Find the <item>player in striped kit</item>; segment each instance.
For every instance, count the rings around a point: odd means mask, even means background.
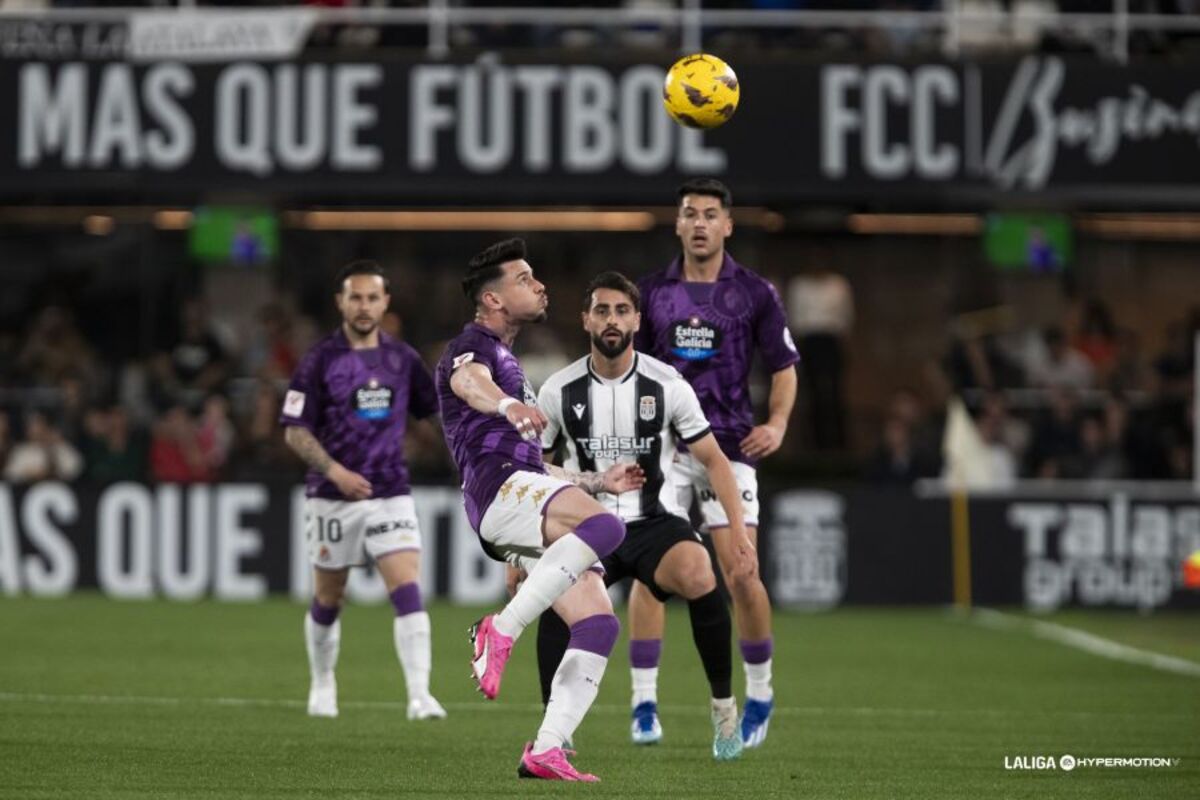
[[[755,569],[757,563],[743,523],[737,483],[731,467],[715,440],[693,389],[673,367],[633,349],[631,341],[640,323],[638,288],[620,273],[610,272],[597,276],[588,287],[582,320],[591,342],[591,353],[551,376],[539,392],[539,407],[549,420],[541,436],[545,456],[550,459],[560,444],[565,444],[564,468],[574,471],[602,472],[624,462],[639,465],[646,481],[638,490],[597,495],[605,508],[625,521],[628,534],[622,544],[602,561],[608,584],[631,576],[640,579],[660,601],[677,594],[688,602],[694,640],[711,687],[711,714],[714,727],[713,756],[720,761],[739,757],[743,746],[737,723],[737,707],[732,693],[731,620],[717,585],[710,557],[686,518],[669,512],[674,488],[667,479],[678,444],[682,443],[707,472],[718,499],[728,514],[730,525],[713,543],[735,574]],[[544,700],[549,700],[548,686],[567,645],[568,632],[562,620],[551,611],[544,614],[539,629],[539,658]],[[632,734],[636,743],[654,743],[661,737],[661,730],[642,731],[635,708]]]

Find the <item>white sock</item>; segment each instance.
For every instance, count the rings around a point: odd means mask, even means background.
[[[747,687],[746,692],[747,698],[763,701],[770,701],[773,697],[773,692],[771,684],[771,672],[772,658],[758,664],[744,663]]]
[[[555,747],[562,747],[565,742],[571,740],[577,728],[595,699],[608,661],[607,657],[581,649],[570,648],[566,652],[554,676],[550,698],[541,727],[531,752],[540,753]]]
[[[340,647],[340,619],[327,626],[316,623],[309,612],[305,612],[304,631],[312,683],[330,683],[333,679]]]
[[[404,674],[407,688],[408,700],[429,696],[429,679],[431,668],[431,628],[428,614],[424,610],[394,618],[393,626],[394,642],[397,655]]]
[[[711,707],[715,710],[722,710],[734,707],[735,701],[732,696],[725,698],[711,698]]]
[[[575,534],[569,533],[553,543],[547,548],[514,597],[495,618],[493,623],[498,632],[516,640],[527,626],[537,619],[561,595],[577,582],[579,576],[598,560],[597,553]]]
[[[632,708],[644,702],[657,702],[657,688],[658,666],[649,668],[631,668],[631,682],[633,691],[632,702]]]

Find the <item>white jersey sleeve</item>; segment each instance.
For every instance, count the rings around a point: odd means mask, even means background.
[[[693,387],[679,376],[669,384],[669,424],[674,429],[680,440],[687,444],[691,444],[709,433],[711,429]]]
[[[537,402],[538,408],[546,416],[548,423],[543,430],[541,440],[543,453],[552,451],[556,448],[564,426],[563,422],[561,388],[556,380],[547,380],[541,388]]]

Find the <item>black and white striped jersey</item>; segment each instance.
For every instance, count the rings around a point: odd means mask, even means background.
[[[676,504],[668,501],[667,493],[673,490],[666,478],[680,441],[691,444],[711,431],[694,390],[674,367],[642,353],[635,353],[633,366],[624,377],[608,380],[593,372],[589,355],[550,376],[540,390],[538,406],[550,421],[542,436],[543,452],[553,452],[562,441],[566,446],[565,468],[576,471],[604,471],[616,463],[635,462],[641,465],[647,479],[643,488],[618,495],[603,493],[596,498],[611,512],[629,522],[667,512]]]

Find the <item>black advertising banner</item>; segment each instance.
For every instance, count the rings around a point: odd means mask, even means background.
[[[737,63],[743,99],[735,118],[721,129],[703,134],[676,126],[660,109],[664,63],[533,63],[487,56],[475,61],[247,61],[188,63],[176,61],[0,60],[0,193],[11,202],[34,193],[65,198],[88,191],[169,200],[212,190],[260,190],[301,200],[440,204],[599,203],[663,204],[677,180],[699,173],[728,179],[742,202],[788,204],[824,200],[984,204],[1025,195],[1083,205],[1187,205],[1200,200],[1200,72],[1176,65],[1124,67],[1038,56],[1002,63]]]
[[[258,600],[270,593],[288,593],[301,600],[311,592],[305,538],[303,489],[287,484],[149,485],[129,482],[100,487],[44,483],[23,490],[0,483],[0,595],[54,596],[89,587],[118,598]],[[1069,497],[989,497],[970,500],[972,594],[977,605],[1020,606],[1043,612],[1065,607],[1154,608],[1200,608],[1200,591],[1182,586],[1182,563],[1200,547],[1200,499],[1157,500],[1117,493],[1102,500]],[[777,607],[823,610],[841,605],[948,604],[953,599],[950,505],[946,499],[923,499],[906,490],[863,486],[805,489],[766,486],[763,493],[759,550],[765,579]],[[422,581],[428,593],[466,604],[490,604],[504,595],[504,568],[484,555],[463,511],[459,489],[426,485],[413,490],[423,542]],[[369,570],[352,570],[348,592],[356,601],[387,601],[382,582]]]

